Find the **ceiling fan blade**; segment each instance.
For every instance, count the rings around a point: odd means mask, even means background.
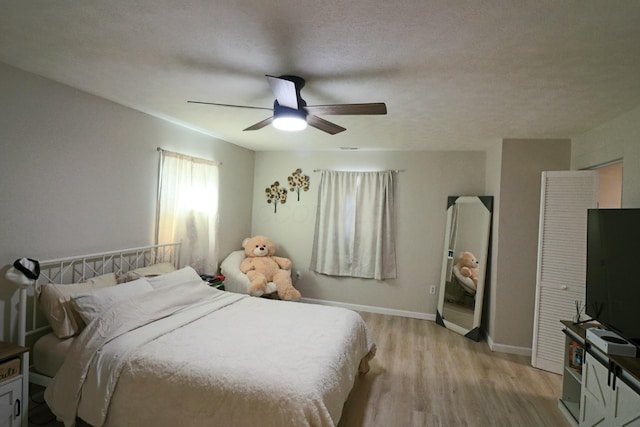
[[[325,115],[382,115],[387,114],[387,111],[385,103],[362,103],[360,104],[346,104],[324,105],[307,106],[306,108],[309,113]]]
[[[316,116],[309,114],[307,117],[307,123],[308,125],[316,128],[332,135],[339,133],[346,130],[346,129],[334,123],[328,121]]]
[[[210,102],[194,101],[190,101],[189,99],[188,103],[204,104],[209,105],[240,108],[251,109],[267,110],[272,111],[273,109],[271,108],[263,107],[247,106],[230,104],[214,103]]]
[[[273,119],[273,117],[268,117],[268,118],[261,121],[243,130],[244,131],[248,131],[257,130],[262,128],[272,123]]]
[[[297,110],[299,108],[298,99],[298,95],[295,83],[292,81],[277,77],[266,75],[272,91],[277,99],[279,105]]]

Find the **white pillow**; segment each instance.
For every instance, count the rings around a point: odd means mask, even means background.
[[[145,278],[141,278],[136,280],[115,286],[99,289],[89,293],[76,294],[72,299],[72,304],[74,308],[86,324],[90,323],[91,321],[113,305],[128,300],[133,297],[154,290]]]
[[[38,303],[41,310],[49,322],[55,335],[59,338],[67,338],[78,334],[84,327],[82,320],[75,311],[71,303],[71,299],[77,294],[90,292],[100,288],[111,287],[117,285],[116,277],[114,273],[109,273],[104,275],[92,278],[83,283],[71,284],[43,284],[38,291]]]
[[[204,282],[199,275],[192,267],[188,266],[181,269],[168,273],[146,279],[154,289],[156,289],[168,286],[180,284],[193,281]]]

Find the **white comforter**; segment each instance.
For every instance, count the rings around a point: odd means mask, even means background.
[[[337,423],[362,359],[372,354],[375,347],[364,323],[357,313],[337,308],[261,299],[216,290],[207,286],[189,283],[159,289],[108,310],[103,316],[90,323],[77,339],[66,360],[46,392],[45,399],[54,413],[69,427],[75,424],[76,415],[93,425],[124,426],[332,426]]]

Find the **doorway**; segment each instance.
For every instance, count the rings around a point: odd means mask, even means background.
[[[591,168],[598,172],[599,186],[598,208],[622,208],[622,187],[623,161],[620,160]]]

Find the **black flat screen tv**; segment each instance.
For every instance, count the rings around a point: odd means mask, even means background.
[[[586,314],[617,334],[640,347],[640,209],[588,209],[587,234],[586,293],[585,310]]]

